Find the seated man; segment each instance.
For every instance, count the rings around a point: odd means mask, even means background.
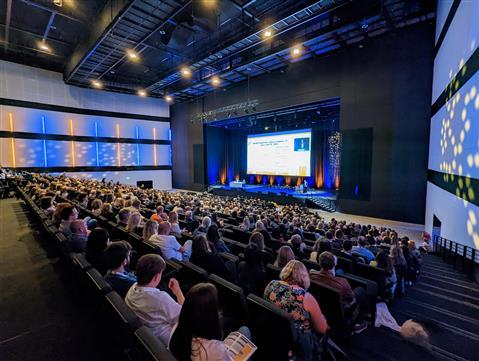
[[[185,214],[185,218],[186,224],[185,228],[188,232],[193,233],[199,226],[199,221],[193,218],[193,214],[191,210],[188,210]]]
[[[104,278],[119,295],[123,298],[125,297],[129,289],[137,280],[136,276],[132,273],[125,270],[128,266],[130,261],[130,255],[132,248],[130,244],[126,241],[119,241],[110,244],[105,251],[105,258],[107,263],[110,268]]]
[[[341,300],[348,316],[354,321],[357,322],[362,315],[366,301],[366,293],[363,287],[358,287],[352,290],[346,278],[336,277],[335,269],[337,260],[335,256],[330,252],[325,251],[319,257],[319,263],[321,267],[321,271],[311,271],[310,276],[311,281],[320,285],[325,285],[336,290],[340,294]],[[355,332],[359,333],[367,327],[367,324],[363,322],[355,326]]]
[[[72,251],[75,252],[82,253],[86,251],[87,242],[88,236],[88,232],[87,227],[84,220],[79,219],[71,221],[70,226],[70,233],[68,237],[68,240]]]
[[[368,243],[365,237],[360,237],[358,241],[358,246],[353,247],[352,252],[353,255],[356,255],[362,257],[368,265],[373,259],[374,261],[375,257],[373,253],[369,250],[366,247]]]
[[[158,234],[150,237],[149,242],[160,247],[163,257],[168,260],[173,258],[180,261],[189,259],[191,255],[192,243],[191,239],[185,242],[184,246],[181,246],[175,237],[170,235],[171,226],[169,222],[163,222],[158,225]]]
[[[141,257],[137,264],[136,270],[138,282],[133,285],[129,290],[125,298],[126,303],[152,332],[162,341],[164,345],[168,345],[174,327],[177,323],[181,309],[181,306],[184,302],[184,297],[177,280],[173,278],[170,279],[168,286],[177,299],[177,303],[167,292],[162,291],[157,288],[161,280],[163,272],[166,266],[165,262],[161,256],[154,254],[148,254]]]
[[[343,243],[343,249],[337,253],[334,254],[336,254],[340,257],[351,260],[352,262],[356,262],[356,258],[353,256],[352,255],[353,242],[350,240],[345,240]]]

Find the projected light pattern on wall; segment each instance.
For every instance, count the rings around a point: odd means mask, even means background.
[[[125,118],[113,119],[108,117],[90,116],[1,105],[0,110],[0,141],[1,147],[0,162],[1,166],[17,168],[34,167],[120,167],[143,166],[171,166],[169,123]]]
[[[431,119],[429,158],[429,167],[430,171],[426,211],[426,228],[431,231],[433,217],[437,217],[441,222],[440,236],[479,249],[479,86],[479,28],[476,23],[479,13],[479,2],[471,1],[461,1],[455,12],[449,15],[453,20],[448,24],[444,22],[443,40],[439,47],[434,64],[433,97],[433,115]],[[438,13],[443,11],[442,19],[452,8],[444,2],[438,2]],[[439,22],[437,30],[442,31]],[[437,33],[435,39],[440,39]]]

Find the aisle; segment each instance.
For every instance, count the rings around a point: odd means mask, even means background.
[[[0,361],[53,361],[69,360],[74,361],[115,359],[120,361],[125,360],[120,349],[109,344],[102,329],[98,327],[90,310],[68,277],[64,276],[65,269],[48,243],[36,229],[36,226],[23,207],[23,202],[12,199],[2,199],[0,203],[0,283],[1,287],[0,306]]]

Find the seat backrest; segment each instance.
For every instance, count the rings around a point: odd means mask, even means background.
[[[125,302],[117,292],[113,291],[105,295],[106,303],[109,309],[112,313],[113,318],[116,323],[129,330],[133,332],[142,326],[142,322],[132,310],[127,306]]]
[[[302,261],[308,270],[312,270],[311,269],[319,271],[321,270],[321,266],[316,262],[309,260],[304,259]]]
[[[328,286],[315,282],[311,282],[310,286],[308,290],[311,294],[315,297],[319,304],[322,312],[325,316],[327,320],[329,326],[334,330],[343,330],[347,325],[346,320],[344,316],[344,310],[342,304],[340,295],[338,291]]]
[[[266,269],[266,282],[269,283],[269,281],[274,280],[279,280],[281,270],[283,270],[279,267],[277,267],[271,264],[267,264]]]
[[[337,256],[337,267],[335,268],[343,270],[346,273],[352,273],[353,271],[353,264],[352,260],[349,260],[349,259]]]
[[[224,318],[228,323],[226,332],[231,332],[246,324],[247,318],[247,309],[246,300],[242,288],[214,274],[211,274],[207,280],[216,286],[218,293],[219,304],[223,314]]]
[[[91,269],[92,265],[86,260],[84,255],[80,253],[72,253],[71,256],[72,262],[75,268],[80,271],[85,272]]]
[[[258,348],[253,357],[254,360],[285,361],[289,360],[289,352],[293,349],[294,343],[293,324],[292,319],[288,314],[271,303],[255,295],[250,294],[247,298],[247,302],[250,319],[250,326],[254,340]]]
[[[188,261],[180,262],[183,267],[178,271],[178,280],[183,290],[187,290],[196,284],[201,282],[205,282],[208,278],[208,274],[206,270]]]
[[[134,334],[136,341],[136,346],[134,350],[134,354],[138,357],[134,357],[135,360],[150,361],[176,361],[176,358],[172,355],[158,338],[154,335],[150,329],[145,326],[143,326],[136,330]]]
[[[103,295],[107,293],[112,291],[112,288],[99,272],[94,268],[92,268],[86,272],[87,278],[91,287],[95,291]]]
[[[386,296],[386,274],[384,269],[379,268],[364,264],[358,263],[355,266],[355,270],[354,274],[376,282],[378,289],[378,294],[381,298]]]

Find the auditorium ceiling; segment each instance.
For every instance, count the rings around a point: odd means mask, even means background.
[[[138,94],[142,96],[165,97],[169,101],[182,102],[216,91],[267,73],[283,71],[296,62],[326,54],[348,46],[363,47],[368,39],[424,21],[432,21],[435,15],[435,1],[363,0],[332,0],[310,1],[286,0],[61,0],[5,0],[0,3],[0,58],[63,72],[65,82],[76,86],[101,88],[105,90]]]

